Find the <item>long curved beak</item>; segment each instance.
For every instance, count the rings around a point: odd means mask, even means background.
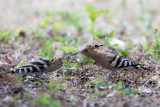
[[[72,54],[69,55],[71,56],[78,55],[76,54],[81,54],[83,52],[80,51]]]
[[[71,53],[71,52],[67,54],[62,56],[61,58],[63,59],[67,59],[65,58],[68,57],[74,56],[78,54],[81,54],[81,51],[75,53]]]

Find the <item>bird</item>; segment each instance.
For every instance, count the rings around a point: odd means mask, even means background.
[[[103,46],[104,45],[100,45],[94,44],[96,45],[88,45],[80,51],[75,54],[80,54],[80,53],[87,57],[91,58],[91,59],[95,60],[95,62],[100,64],[103,67],[109,70],[114,71],[118,70],[119,69],[132,69],[130,68],[134,69],[149,70],[150,70],[150,69],[143,66],[138,63],[135,62],[131,60],[122,58],[122,56],[120,55],[109,52],[102,52],[98,50],[99,48]]]
[[[20,73],[20,74],[33,76],[38,77],[42,75],[47,72],[52,72],[62,67],[63,65],[63,61],[71,56],[75,55],[73,54],[69,53],[63,56],[52,59],[50,59],[46,57],[38,57],[34,58],[30,61],[28,63],[21,65],[23,66],[18,66],[15,68],[11,68],[10,72],[9,70],[8,73],[12,73],[12,74],[16,73]]]

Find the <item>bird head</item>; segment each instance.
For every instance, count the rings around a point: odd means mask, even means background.
[[[88,45],[83,49],[81,50],[83,51],[79,51],[83,54],[84,54],[92,52],[96,49],[98,49],[104,45],[100,45],[94,44],[96,45]]]

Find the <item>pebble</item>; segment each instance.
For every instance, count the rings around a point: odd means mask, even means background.
[[[9,96],[7,96],[2,100],[7,103],[9,102],[13,102],[14,101],[13,97]]]

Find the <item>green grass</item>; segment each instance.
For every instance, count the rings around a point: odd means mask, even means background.
[[[46,42],[45,44],[44,42],[44,44],[41,51],[37,54],[39,55],[37,56],[48,57],[53,59],[54,57],[53,48],[52,49],[53,40],[52,39],[48,39]]]

